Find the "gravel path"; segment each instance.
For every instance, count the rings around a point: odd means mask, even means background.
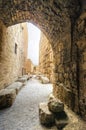
[[[40,83],[36,80],[34,79],[32,79],[28,81],[26,86],[24,87],[18,95],[15,101],[15,102],[12,107],[4,110],[0,111],[0,130],[49,130],[47,129],[52,130],[57,130],[56,127],[50,128],[46,128],[40,125],[38,111],[38,104],[41,102],[45,102],[47,100],[48,96],[52,91],[52,85],[50,84],[44,85]]]

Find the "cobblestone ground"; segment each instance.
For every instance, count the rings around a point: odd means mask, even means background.
[[[13,105],[13,106],[8,109],[7,109],[0,111],[0,130],[57,130],[57,128],[55,127],[50,128],[46,128],[41,125],[40,126],[38,110],[38,105],[40,102],[44,102],[48,100],[48,97],[49,95],[52,91],[52,85],[50,84],[42,85],[44,84],[38,83],[40,82],[34,79],[32,79],[28,81],[27,84],[21,91],[18,95]],[[86,130],[86,123],[84,122],[77,116],[67,108],[64,110],[67,112],[69,119],[69,124],[62,130]]]

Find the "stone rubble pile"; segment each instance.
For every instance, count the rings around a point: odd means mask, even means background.
[[[19,92],[24,86],[27,80],[29,80],[29,76],[27,75],[23,75],[25,76],[19,77],[19,79],[17,81],[8,86],[8,87],[1,90],[0,91],[0,109],[7,108],[11,106],[13,105],[11,104],[13,104],[15,100],[17,95]]]
[[[41,124],[47,126],[51,126],[56,125],[57,128],[60,129],[64,128],[68,123],[68,117],[65,111],[64,110],[64,105],[61,101],[57,99],[51,94],[49,98],[48,104],[47,102],[41,103],[39,105],[39,117]]]

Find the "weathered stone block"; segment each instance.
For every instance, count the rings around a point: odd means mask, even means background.
[[[40,103],[39,106],[39,117],[41,124],[45,125],[46,126],[51,126],[55,123],[55,119],[53,114],[48,110],[48,106],[47,103]]]
[[[40,76],[40,79],[43,84],[48,84],[50,82],[48,78],[43,76]]]
[[[32,75],[23,75],[23,78],[26,78],[26,80],[29,80],[31,76]]]
[[[48,103],[48,107],[51,112],[55,113],[60,112],[64,110],[64,105],[60,100],[55,98],[55,97],[51,95]]]
[[[18,93],[21,89],[23,87],[23,83],[19,82],[14,82],[14,83],[7,87],[7,89],[12,89],[16,90],[16,94],[18,94]]]
[[[54,88],[54,92],[55,96],[61,100],[63,102],[74,111],[78,112],[79,110],[77,100],[78,102],[77,97],[79,95],[77,95],[70,90],[63,86],[65,85],[62,84],[57,84],[59,85]]]
[[[27,80],[27,78],[23,77],[21,78],[20,78],[16,81],[19,82],[25,83]]]
[[[6,108],[12,106],[13,102],[14,103],[16,96],[16,90],[12,89],[2,89],[0,92],[0,109]]]

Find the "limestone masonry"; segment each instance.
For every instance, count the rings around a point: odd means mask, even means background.
[[[49,41],[43,33],[41,35],[40,45],[40,49],[38,50],[40,50],[39,55],[39,62],[40,60],[39,65],[39,72],[43,73],[44,74],[49,78],[52,83],[53,81],[53,51],[50,43],[49,42]]]
[[[42,32],[42,35],[40,47],[40,63],[39,70],[48,76],[53,84],[53,92],[54,96],[59,98],[62,101],[69,107],[74,111],[79,114],[82,118],[86,120],[86,0],[34,0],[36,1],[30,0],[0,0],[0,21],[1,19],[0,26],[0,89],[4,88],[5,87],[11,82],[12,82],[17,79],[17,77],[21,75],[22,73],[22,68],[26,68],[23,66],[24,60],[24,44],[23,31],[22,24],[13,26],[10,25],[12,25],[23,22],[30,22],[34,24],[38,27],[39,27]]]

